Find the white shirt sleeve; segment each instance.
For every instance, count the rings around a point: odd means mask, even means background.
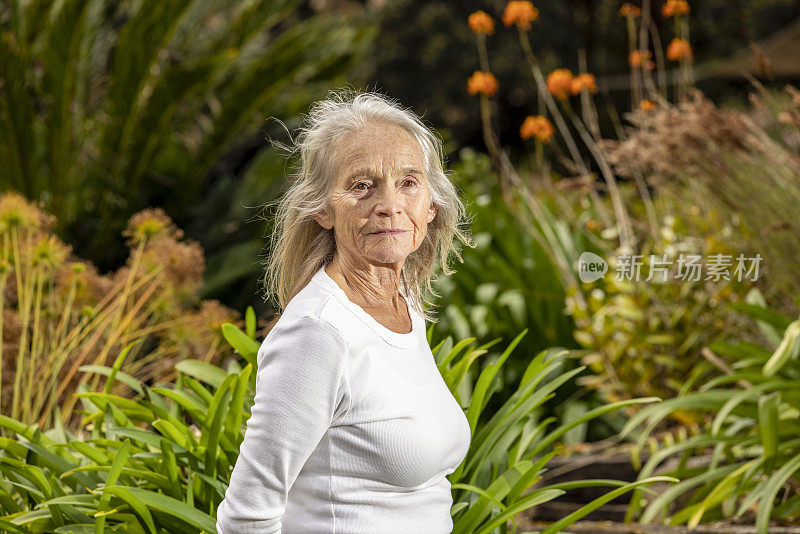
[[[338,330],[324,320],[309,316],[303,316],[286,322],[278,321],[258,350],[256,385],[252,415],[247,421],[245,433],[225,496],[217,510],[217,530],[219,534],[281,533],[281,521],[290,488],[305,463],[333,421],[345,414],[350,402],[347,374],[348,347]]]

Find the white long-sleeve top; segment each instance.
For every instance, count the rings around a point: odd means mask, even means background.
[[[427,341],[424,317],[408,302],[414,328],[408,334],[390,331],[348,297],[321,266],[312,279],[290,302],[259,348],[256,388],[252,411],[225,497],[217,509],[217,531],[221,534],[275,533],[330,534],[442,534],[452,532],[451,487],[446,477],[461,464],[469,448],[471,433],[465,414],[444,383]]]

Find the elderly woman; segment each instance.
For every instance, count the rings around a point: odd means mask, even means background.
[[[436,259],[448,275],[447,258],[457,237],[472,247],[471,237],[459,228],[464,221],[464,207],[444,170],[441,142],[414,113],[373,92],[336,92],[314,105],[295,143],[300,152],[300,169],[280,205],[267,281],[283,312],[260,346],[254,403],[227,492],[216,513],[219,533],[439,534],[452,532],[450,484],[446,477],[460,465],[468,450],[472,434],[464,412],[449,391],[437,367],[426,338],[426,312],[422,305],[423,283],[429,292]]]

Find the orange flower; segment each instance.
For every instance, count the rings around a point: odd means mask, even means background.
[[[554,129],[549,120],[545,117],[537,115],[538,116],[527,116],[520,129],[520,134],[523,139],[528,139],[532,137],[535,137],[543,142],[547,142],[554,133]]]
[[[477,34],[490,34],[494,33],[494,19],[482,10],[479,10],[469,15],[468,20],[468,24],[472,31]]]
[[[549,92],[558,98],[563,100],[567,98],[572,90],[572,83],[573,75],[569,69],[557,69],[548,75],[546,84]]]
[[[644,99],[640,101],[640,109],[647,112],[652,110],[656,107],[656,103],[653,101],[648,99]]]
[[[651,55],[649,50],[642,51],[640,50],[636,50],[630,53],[628,61],[630,66],[637,67],[642,65],[643,60],[648,60]]]
[[[621,6],[619,11],[619,15],[623,17],[636,17],[641,16],[641,10],[639,7],[635,6],[630,3],[626,3]]]
[[[596,81],[594,75],[587,73],[581,73],[572,79],[571,86],[571,92],[574,94],[579,94],[581,90],[586,89],[590,92],[593,93],[597,92]]]
[[[475,71],[468,80],[468,92],[471,94],[476,94],[481,93],[491,97],[498,88],[498,82],[492,73],[483,71]]]
[[[667,53],[666,53],[668,60],[677,61],[682,58],[692,60],[693,54],[690,44],[686,40],[678,38],[674,38],[670,43],[667,49]]]
[[[538,18],[539,11],[529,0],[510,0],[506,6],[503,16],[503,21],[506,26],[515,24],[520,28],[526,30],[532,28],[530,23]]]
[[[662,9],[662,14],[664,17],[677,16],[689,13],[689,6],[687,0],[667,0]]]

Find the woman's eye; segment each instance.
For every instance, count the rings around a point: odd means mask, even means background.
[[[359,186],[365,186],[365,188],[369,185],[364,182],[360,182],[354,185],[354,189],[361,190],[362,191],[367,189],[365,189],[359,189]]]
[[[413,185],[411,186],[416,185],[416,180],[415,180],[411,178],[407,178],[405,181],[405,183],[411,182],[410,183]]]

